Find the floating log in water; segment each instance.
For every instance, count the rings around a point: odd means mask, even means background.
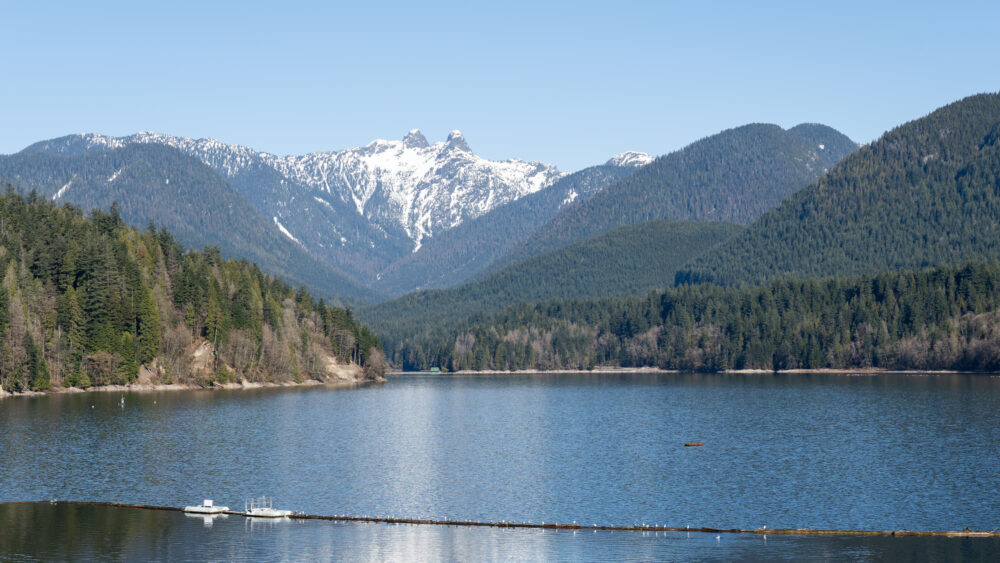
[[[675,527],[656,525],[592,525],[547,523],[511,522],[504,521],[494,522],[400,518],[388,517],[311,515],[298,513],[294,513],[287,518],[297,519],[394,524],[433,525],[476,527],[522,528],[535,529],[624,531],[647,532],[687,532],[776,535],[816,535],[920,537],[929,537],[1000,538],[1000,531],[906,531],[852,530],[792,529],[779,529],[761,528],[753,529],[694,527]],[[33,504],[60,504],[84,506],[100,506],[118,508],[183,512],[183,508],[175,507],[108,502],[58,501],[0,502],[0,505]],[[243,512],[230,511],[223,514],[247,516]]]
[[[694,447],[703,446],[703,442],[687,442],[683,445],[686,447]]]

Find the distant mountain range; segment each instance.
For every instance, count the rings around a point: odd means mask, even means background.
[[[19,159],[38,154],[68,158],[141,146],[170,147],[198,160],[213,170],[271,225],[264,230],[276,230],[288,240],[365,289],[352,288],[349,293],[375,299],[383,292],[398,295],[419,287],[454,285],[479,271],[554,216],[566,204],[589,197],[608,184],[654,159],[643,152],[627,151],[613,157],[599,169],[568,176],[551,165],[518,160],[490,161],[475,155],[459,131],[452,131],[446,141],[430,144],[419,130],[411,130],[399,141],[376,140],[364,147],[296,156],[278,156],[210,139],[193,139],[148,132],[122,137],[88,134],[72,135],[33,144],[20,153]],[[62,185],[55,179],[27,175],[13,183],[28,185],[53,198]],[[468,228],[455,229],[535,193],[540,196]],[[226,240],[227,230],[208,228],[204,233],[225,250],[241,245]],[[168,224],[190,245],[204,242],[200,236],[185,236],[184,220]],[[80,198],[78,193],[65,199],[85,206],[97,204],[98,199]],[[126,190],[115,197],[140,198],[146,197]],[[300,269],[311,269],[313,260],[304,260]],[[209,210],[214,200],[210,195],[202,202]],[[438,243],[436,239],[453,230],[455,234]],[[269,261],[258,255],[253,257],[267,268]],[[249,229],[260,221],[248,221],[241,226]],[[469,245],[469,237],[488,243]],[[128,216],[129,221],[141,222],[143,218]],[[502,217],[503,227],[497,230],[497,218]]]
[[[78,135],[38,143],[15,155],[0,156],[0,179],[23,192],[87,208],[117,205],[123,219],[142,228],[151,221],[169,228],[188,246],[216,245],[229,256],[246,256],[270,271],[356,305],[359,317],[371,323],[394,351],[397,363],[424,367],[448,359],[452,366],[569,366],[560,357],[605,361],[578,352],[608,346],[604,358],[711,369],[727,365],[863,365],[875,356],[863,333],[811,332],[813,325],[829,329],[826,318],[798,318],[796,327],[781,327],[801,340],[802,355],[779,349],[770,325],[726,344],[727,356],[712,342],[741,328],[736,310],[783,311],[781,303],[729,303],[734,297],[782,295],[786,278],[839,277],[835,280],[786,282],[808,300],[835,286],[876,304],[907,338],[925,338],[927,327],[960,322],[942,312],[981,314],[979,273],[1000,260],[1000,94],[984,94],[963,99],[895,129],[862,148],[824,124],[802,124],[786,130],[771,124],[753,124],[726,130],[659,158],[630,151],[569,175],[543,163],[514,160],[493,163],[474,155],[458,131],[432,145],[415,129],[399,141],[379,141],[344,151],[280,157],[218,142],[144,133],[126,137]],[[969,261],[981,264],[951,271],[942,288],[910,287],[934,278],[911,270]],[[838,319],[841,327],[870,331],[863,318]],[[831,359],[820,354],[830,337],[845,357]],[[722,309],[705,303],[725,303],[724,324],[700,324]],[[897,310],[887,298],[905,298],[911,310]],[[503,348],[506,359],[491,363],[490,356]],[[837,294],[836,298],[853,307],[854,296]],[[878,350],[896,354],[906,342]],[[452,353],[459,335],[464,337],[461,353]],[[847,282],[843,275],[877,275]],[[910,270],[887,278],[879,272]],[[548,351],[540,364],[535,349]]]
[[[547,186],[563,176],[553,165],[518,160],[490,161],[475,155],[459,131],[451,131],[446,141],[430,144],[418,130],[412,130],[400,141],[376,140],[364,147],[296,156],[278,156],[210,139],[194,139],[144,132],[126,137],[112,137],[94,134],[73,135],[30,145],[26,151],[68,155],[140,144],[155,144],[173,147],[204,162],[232,184],[259,212],[270,219],[289,238],[359,282],[372,281],[387,265],[419,248],[429,237]]]
[[[415,129],[398,141],[376,140],[366,146],[297,156],[278,156],[216,141],[147,133],[118,137],[90,134],[72,135],[34,144],[18,154],[0,157],[0,175],[22,191],[35,190],[47,197],[84,207],[107,207],[116,200],[125,220],[143,228],[151,220],[172,229],[183,243],[196,247],[214,243],[230,256],[246,256],[270,271],[352,302],[376,301],[423,288],[449,288],[621,227],[653,220],[678,220],[747,223],[792,192],[814,180],[856,145],[831,127],[804,124],[786,131],[774,125],[755,124],[722,132],[657,160],[645,153],[626,151],[601,164],[568,175],[545,163],[516,160],[490,161],[475,155],[459,131],[453,131],[445,141],[431,144]],[[595,294],[630,289],[610,282]],[[668,279],[672,272],[656,272],[655,279]]]

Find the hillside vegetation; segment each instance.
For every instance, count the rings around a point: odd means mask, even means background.
[[[732,240],[692,262],[676,279],[680,283],[758,284],[775,278],[856,274],[1000,258],[1000,94],[982,94],[961,100],[886,133],[882,138],[851,155],[813,185],[797,193]]]
[[[619,297],[584,300],[564,300],[513,306],[488,317],[456,326],[442,326],[412,336],[394,345],[392,359],[407,369],[425,369],[436,365],[448,369],[586,369],[601,365],[646,366],[685,370],[834,368],[953,369],[994,371],[1000,368],[1000,263],[995,262],[857,277],[778,281],[759,287],[726,288],[710,284],[677,287],[640,297]]]
[[[708,223],[652,221],[636,225],[631,225],[510,266],[499,272],[450,290],[421,291],[362,310],[360,315],[387,339],[397,339],[496,311],[518,302],[590,297],[644,292],[671,285],[677,269],[687,261],[740,231],[742,227],[726,223]]]
[[[775,125],[752,124],[722,132],[696,142],[681,150],[659,158],[586,200],[566,207],[558,215],[486,271],[495,271],[507,265],[607,231],[616,227],[653,220],[720,221],[747,225],[792,194],[819,178],[830,166],[857,148],[852,141],[832,128],[814,124],[803,124],[786,131]]]
[[[9,189],[0,199],[0,387],[7,391],[43,390],[56,386],[84,387],[135,382],[204,384],[240,380],[263,382],[325,380],[363,368],[369,377],[380,377],[383,366],[379,340],[346,309],[317,302],[304,287],[297,290],[246,261],[223,260],[218,247],[187,253],[168,231],[151,227],[142,233],[127,226],[115,205],[109,213],[96,210],[87,218],[76,207],[55,205],[32,193],[26,200]]]

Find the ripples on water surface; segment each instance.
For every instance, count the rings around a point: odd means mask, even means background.
[[[0,500],[74,499],[184,506],[206,497],[235,507],[251,494],[272,495],[280,507],[318,514],[360,514],[453,519],[549,521],[629,525],[644,522],[677,526],[890,529],[995,529],[1000,511],[997,470],[1000,465],[1000,378],[988,376],[688,375],[551,374],[530,376],[400,377],[382,386],[342,390],[315,389],[167,392],[125,395],[125,408],[118,407],[119,394],[95,393],[0,400]],[[469,537],[485,537],[510,531],[468,531]],[[705,442],[702,448],[683,448],[687,441]]]

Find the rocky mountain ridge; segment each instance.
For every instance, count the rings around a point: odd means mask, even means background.
[[[552,165],[515,159],[491,161],[474,154],[460,131],[452,131],[444,142],[431,143],[415,128],[398,141],[376,140],[363,147],[301,155],[281,156],[211,139],[197,139],[147,132],[121,137],[89,133],[73,135],[34,144],[25,150],[66,156],[139,144],[158,144],[172,147],[200,160],[222,176],[288,238],[361,283],[375,282],[389,265],[418,251],[430,238],[550,186],[567,176]],[[610,159],[609,165],[632,169],[651,161],[651,156],[630,150]]]
[[[317,198],[320,204],[344,203],[385,232],[403,232],[417,249],[424,238],[481,215],[494,208],[544,188],[565,175],[552,165],[515,159],[491,161],[474,154],[459,130],[452,131],[444,142],[429,143],[419,130],[413,129],[398,141],[376,140],[363,147],[301,155],[279,156],[239,145],[226,144],[214,139],[196,139],[146,132],[124,137],[114,137],[97,134],[81,134],[32,145],[31,150],[67,154],[105,148],[117,148],[136,143],[156,143],[171,146],[198,158],[229,179],[238,178],[262,167],[270,168],[281,176],[279,183],[284,189],[272,187],[272,191],[285,192],[266,199],[274,201],[270,209],[259,209],[266,215],[278,218],[293,235],[298,235],[289,226],[290,200],[296,197]],[[281,195],[287,196],[285,209],[280,205]]]

